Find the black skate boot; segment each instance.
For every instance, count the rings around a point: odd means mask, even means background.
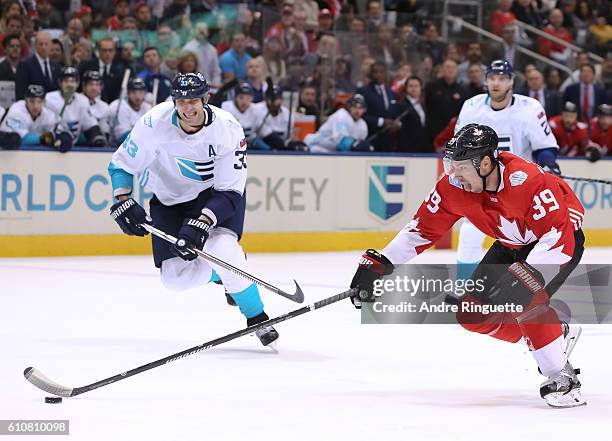
[[[279,338],[278,332],[271,326],[265,326],[255,331],[255,334],[259,339],[264,346],[270,346],[275,350],[275,345],[271,345]],[[265,321],[269,319],[268,315],[264,311],[262,313],[254,317],[247,319],[247,326],[251,326]]]
[[[580,389],[581,384],[577,376],[580,372],[579,368],[575,370],[568,360],[565,366],[560,372],[549,377],[540,387],[540,394],[549,406],[557,408],[565,408],[586,405],[586,400],[582,397]]]

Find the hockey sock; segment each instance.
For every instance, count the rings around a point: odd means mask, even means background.
[[[263,312],[263,304],[260,297],[257,286],[255,284],[251,284],[245,290],[235,293],[228,293],[234,300],[238,306],[242,314],[248,319],[257,316]]]
[[[476,269],[479,264],[479,261],[473,262],[467,262],[457,261],[457,273],[456,280],[465,280],[469,279]]]
[[[208,283],[221,283],[221,279],[217,273],[215,272],[217,271],[212,270],[212,273],[210,279]]]

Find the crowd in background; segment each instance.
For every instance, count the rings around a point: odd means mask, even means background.
[[[381,132],[372,142],[375,151],[435,152],[443,143],[465,99],[485,92],[485,66],[495,59],[508,59],[515,68],[514,90],[541,101],[564,154],[581,155],[588,144],[596,143],[612,152],[609,105],[612,100],[612,11],[608,0],[503,0],[483,3],[485,28],[502,38],[502,42],[480,39],[473,33],[458,32],[442,39],[442,1],[404,0],[281,0],[277,1],[195,0],[3,0],[0,27],[0,82],[14,82],[14,100],[23,100],[31,84],[41,85],[47,93],[59,89],[62,67],[75,67],[81,77],[91,71],[99,72],[99,101],[110,104],[120,98],[126,69],[129,77],[141,78],[146,86],[146,101],[152,105],[169,99],[171,78],[177,73],[202,72],[215,91],[233,80],[249,84],[253,103],[264,102],[271,83],[281,91],[297,95],[290,111],[314,116],[317,128],[357,92],[366,99],[364,119],[370,136]],[[583,49],[577,52],[521,29],[516,19]],[[517,47],[526,47],[574,70],[571,75],[525,56]],[[589,53],[604,58],[599,63]]]

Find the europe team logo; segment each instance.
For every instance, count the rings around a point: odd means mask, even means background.
[[[402,211],[404,198],[404,184],[405,166],[375,165],[368,165],[368,208],[370,212],[383,221],[387,221]]]

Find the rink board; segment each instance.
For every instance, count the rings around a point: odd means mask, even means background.
[[[418,206],[434,185],[438,175],[439,159],[430,156],[368,155],[283,155],[251,154],[248,162],[247,211],[243,244],[247,251],[254,252],[347,250],[384,246],[408,221]],[[106,171],[110,157],[109,152],[73,152],[65,155],[47,151],[0,151],[0,256],[140,254],[150,252],[150,239],[132,238],[117,234],[118,228],[108,214],[112,199],[111,183]],[[589,246],[612,246],[612,186],[573,181],[569,184],[575,189],[587,211],[584,226]],[[560,165],[565,175],[609,179],[610,160],[591,164],[583,160],[563,160]],[[135,192],[136,199],[146,206],[151,195],[142,187]]]

